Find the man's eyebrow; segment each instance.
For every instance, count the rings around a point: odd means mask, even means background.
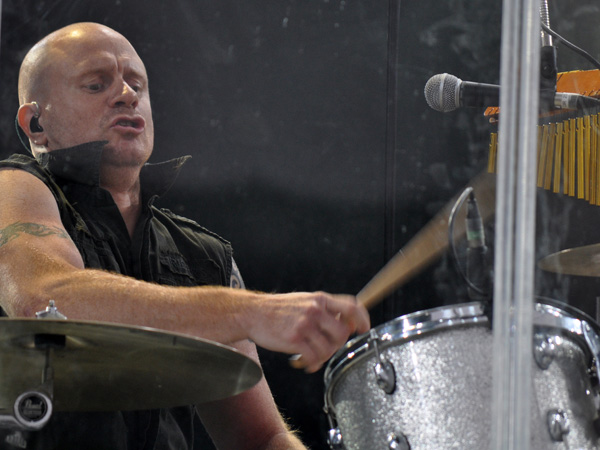
[[[77,78],[84,78],[90,76],[109,74],[115,69],[114,59],[108,58],[98,58],[93,61],[85,62],[79,65],[78,64],[78,69],[74,75]],[[147,81],[147,76],[145,72],[139,68],[138,69],[135,64],[127,64],[124,71],[125,77],[131,77]]]

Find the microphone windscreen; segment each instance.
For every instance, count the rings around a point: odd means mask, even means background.
[[[425,86],[424,92],[427,103],[433,109],[443,112],[447,112],[455,110],[460,106],[459,89],[462,80],[455,76],[447,73],[435,75],[428,80]]]

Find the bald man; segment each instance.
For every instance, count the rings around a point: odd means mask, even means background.
[[[368,313],[350,296],[315,293],[267,294],[245,290],[228,242],[191,221],[154,206],[152,201],[167,190],[185,161],[185,157],[160,164],[146,164],[153,150],[154,128],[145,66],[127,39],[110,28],[94,23],[77,23],[54,32],[35,45],[25,57],[20,70],[18,124],[28,138],[33,156],[15,155],[0,163],[0,281],[0,305],[8,317],[32,317],[54,298],[61,312],[71,319],[107,321],[151,327],[196,336],[231,345],[258,361],[255,344],[274,351],[302,355],[303,369],[314,373],[354,332],[363,333],[370,328]],[[196,409],[189,407],[152,411],[71,415],[55,413],[45,429],[27,434],[28,448],[87,449],[190,449],[193,441],[190,424]],[[196,408],[219,449],[290,449],[305,448],[289,430],[277,410],[265,379],[252,389],[232,398]]]

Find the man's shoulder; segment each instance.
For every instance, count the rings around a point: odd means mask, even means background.
[[[7,157],[0,159],[0,166],[7,166],[12,164],[29,165],[39,165],[36,160],[32,156],[18,153],[16,153]]]
[[[45,181],[50,175],[39,163],[36,159],[31,156],[17,153],[9,156],[9,157],[0,160],[0,169],[19,169],[30,173]]]

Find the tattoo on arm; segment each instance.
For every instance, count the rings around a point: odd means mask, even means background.
[[[46,226],[41,224],[31,223],[16,222],[0,230],[0,247],[1,247],[23,234],[27,234],[39,237],[53,236],[57,236],[61,238],[70,239],[70,237],[66,231],[58,227]]]
[[[230,287],[234,288],[245,289],[245,285],[238,267],[234,260],[232,258],[232,271],[230,281]]]

